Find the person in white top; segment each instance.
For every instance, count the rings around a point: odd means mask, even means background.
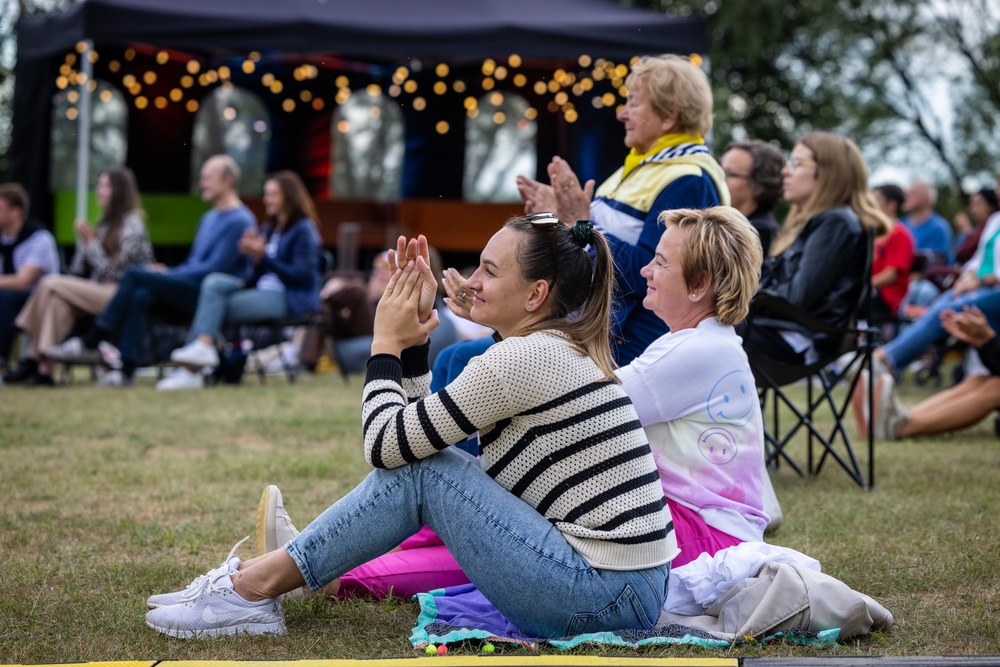
[[[700,556],[746,541],[761,541],[769,518],[763,508],[763,491],[768,481],[764,461],[764,434],[760,405],[748,360],[734,326],[744,319],[758,283],[762,254],[759,235],[742,214],[729,206],[701,210],[675,210],[662,213],[660,219],[666,226],[651,263],[641,270],[648,287],[642,304],[667,323],[671,331],[653,342],[637,359],[616,373],[634,404],[656,459],[661,482],[669,504],[681,554],[672,562],[676,568]]]

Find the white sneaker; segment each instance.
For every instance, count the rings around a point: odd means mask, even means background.
[[[268,485],[262,493],[256,515],[255,544],[258,557],[282,547],[300,533],[292,523],[289,516],[282,503],[282,494],[276,485]]]
[[[146,615],[147,626],[161,633],[177,638],[213,637],[243,633],[251,635],[284,634],[286,630],[284,615],[279,598],[269,598],[255,602],[246,601],[234,590],[231,575],[220,571],[216,576],[206,576],[182,603],[151,609]]]
[[[102,363],[102,359],[98,350],[85,347],[80,337],[72,337],[58,345],[41,350],[43,355],[53,361],[62,362],[86,364],[93,364]]]
[[[94,383],[95,387],[105,388],[112,387],[128,387],[134,384],[132,378],[126,378],[122,371],[118,370],[110,370]]]
[[[150,596],[147,600],[147,606],[151,609],[183,603],[200,589],[206,579],[216,578],[222,574],[231,575],[237,571],[241,561],[235,554],[241,545],[249,539],[248,535],[238,542],[231,550],[226,558],[219,567],[211,570],[207,573],[196,577],[184,590]]]
[[[170,357],[171,361],[198,367],[215,367],[219,365],[220,361],[218,352],[214,346],[206,343],[196,338],[194,341],[180,348],[173,350]]]
[[[873,408],[874,436],[877,440],[897,440],[899,431],[908,418],[908,412],[902,405],[894,389],[894,377],[889,373],[883,373],[876,380]]]
[[[189,390],[204,388],[204,376],[199,372],[194,372],[182,367],[177,367],[172,374],[156,383],[156,389],[160,391]]]
[[[109,368],[116,370],[122,369],[123,365],[120,352],[116,346],[106,341],[101,341],[98,345],[98,350],[103,361]]]

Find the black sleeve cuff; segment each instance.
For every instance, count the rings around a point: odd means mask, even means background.
[[[389,380],[401,385],[403,374],[400,359],[390,354],[378,354],[370,357],[367,363],[366,376],[366,384],[375,380]]]
[[[400,358],[403,377],[414,378],[430,373],[429,358],[430,340],[425,344],[404,349],[401,354]]]
[[[995,375],[1000,375],[1000,336],[995,336],[979,347],[978,351],[981,360],[988,370]]]

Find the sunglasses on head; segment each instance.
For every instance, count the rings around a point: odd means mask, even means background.
[[[527,216],[530,223],[541,228],[548,227],[552,227],[552,250],[553,272],[553,283],[555,281],[557,262],[557,238],[558,228],[561,222],[552,212],[540,212]]]

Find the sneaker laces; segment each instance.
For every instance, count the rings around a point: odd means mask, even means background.
[[[179,603],[189,602],[200,597],[206,588],[213,590],[218,590],[221,588],[214,583],[223,576],[229,576],[231,573],[230,562],[234,557],[235,553],[242,544],[248,540],[250,536],[246,536],[233,547],[226,558],[219,567],[210,570],[206,573],[195,578],[184,591]]]

